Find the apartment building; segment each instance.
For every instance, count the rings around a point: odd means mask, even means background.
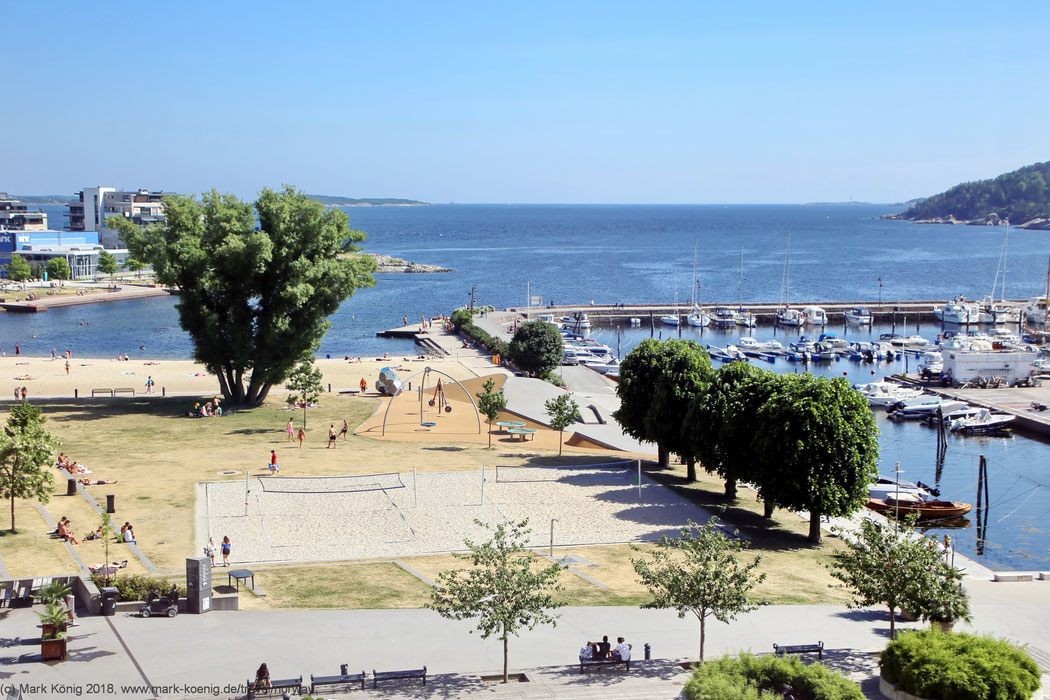
[[[11,197],[6,193],[0,191],[0,230],[13,231],[42,231],[48,229],[48,217],[46,212],[40,211],[30,212],[27,205]]]
[[[104,225],[107,218],[114,216],[122,216],[141,226],[163,222],[163,192],[155,192],[145,189],[134,191],[117,190],[111,187],[88,187],[77,193],[74,200],[67,205],[69,222],[66,228],[70,231],[97,231],[102,245],[107,248],[122,248],[124,244],[117,233]]]

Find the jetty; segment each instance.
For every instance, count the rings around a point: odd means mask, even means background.
[[[52,296],[44,295],[30,301],[9,301],[0,298],[0,310],[16,313],[35,313],[46,312],[51,308],[163,296],[167,296],[173,292],[167,288],[158,286],[143,286],[123,287],[121,286],[88,291],[81,294],[72,294]]]
[[[657,322],[662,315],[685,315],[691,312],[689,304],[659,303],[621,303],[610,304],[527,306],[508,307],[505,311],[533,318],[540,315],[571,316],[577,313],[585,313],[593,323],[617,325],[638,317],[645,324],[650,316]],[[807,306],[818,306],[824,309],[828,318],[828,325],[845,325],[845,313],[854,307],[865,307],[870,310],[874,322],[902,324],[907,320],[913,322],[936,322],[935,310],[951,300],[920,300],[878,303],[869,301],[808,301],[792,303],[790,308],[801,309]],[[704,303],[703,308],[707,313],[720,305],[753,314],[758,324],[773,325],[777,309],[784,308],[784,304],[768,302],[744,303]],[[1028,300],[1005,300],[1002,304],[1023,309]]]

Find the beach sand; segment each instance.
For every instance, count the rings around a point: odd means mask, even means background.
[[[75,389],[83,397],[90,397],[93,389],[131,388],[137,396],[145,393],[147,379],[152,376],[156,393],[199,396],[221,395],[217,379],[201,365],[190,360],[173,360],[167,359],[122,361],[95,358],[83,359],[75,357],[69,361],[69,374],[65,368],[66,360],[60,358],[17,356],[0,357],[0,398],[14,399],[13,388],[26,386],[28,398],[53,397],[73,397]],[[359,362],[340,359],[318,359],[315,364],[323,373],[323,386],[327,392],[330,384],[333,392],[358,389],[362,377],[366,380],[369,394],[375,395],[374,385],[383,367],[393,367],[402,380],[430,365],[459,379],[473,378],[474,374],[455,361],[436,357],[395,356],[386,358],[364,358]]]

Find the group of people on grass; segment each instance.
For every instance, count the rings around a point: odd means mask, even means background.
[[[220,405],[220,398],[215,396],[212,400],[194,404],[193,408],[186,411],[186,417],[217,417],[223,415],[223,410]],[[148,393],[153,393],[153,385],[148,382],[147,387]],[[153,382],[150,378],[149,382]]]
[[[305,439],[305,428],[301,427],[296,431],[293,418],[289,418],[286,425],[286,429],[289,443],[298,440],[299,446],[301,448]],[[346,442],[348,438],[349,427],[348,422],[344,420],[341,430],[337,430],[333,424],[330,424],[329,437],[327,448],[331,448],[335,447],[338,436],[342,436]],[[279,471],[275,451],[271,449],[270,470],[271,474]]]
[[[581,660],[598,660],[629,661],[631,657],[631,653],[632,645],[625,642],[624,637],[618,637],[616,646],[613,648],[608,640],[608,636],[603,636],[602,642],[595,642],[587,641],[585,645],[580,652],[580,656]]]
[[[71,476],[77,476],[91,473],[87,468],[67,456],[61,452],[57,459],[57,467],[66,471]]]

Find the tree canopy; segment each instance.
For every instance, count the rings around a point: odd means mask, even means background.
[[[476,520],[476,524],[492,531],[491,539],[484,542],[464,541],[471,554],[452,553],[454,557],[472,562],[469,569],[456,569],[440,573],[428,607],[446,618],[456,620],[477,619],[477,630],[483,638],[494,636],[503,641],[504,661],[504,682],[508,681],[508,639],[524,629],[531,629],[541,624],[556,624],[557,616],[547,612],[563,605],[552,597],[560,587],[557,581],[562,568],[558,563],[538,569],[527,546],[528,521],[499,523],[494,528]]]
[[[544,376],[559,366],[564,356],[564,343],[558,330],[553,324],[542,321],[527,321],[520,324],[515,332],[509,345],[509,357],[515,366],[533,376]]]
[[[46,266],[46,270],[50,278],[56,280],[69,280],[72,275],[71,269],[66,259],[62,257],[55,257],[48,260]]]
[[[350,230],[348,217],[342,210],[327,208],[292,187],[278,191],[264,189],[253,204],[213,190],[197,198],[165,196],[165,223],[141,229],[112,218],[135,259],[151,264],[160,283],[178,287],[180,324],[194,342],[194,357],[217,376],[224,397],[231,403],[257,405],[265,399],[271,387],[284,381],[300,358],[318,346],[331,324],[327,319],[358,288],[374,285],[375,262],[365,255],[338,256],[341,250],[364,239],[363,233]]]
[[[32,268],[23,256],[16,254],[12,254],[10,263],[5,266],[6,273],[8,278],[14,281],[19,282],[27,280],[32,277]]]
[[[302,404],[304,414],[303,427],[307,427],[307,409],[308,405],[315,402],[323,391],[321,370],[316,367],[312,355],[307,354],[291,372],[285,385],[291,393],[287,396],[287,402],[293,406]]]
[[[112,254],[107,251],[101,251],[97,263],[97,271],[103,274],[107,274],[111,276],[118,270],[118,264],[116,258]]]
[[[910,220],[952,217],[959,220],[983,219],[993,214],[1016,223],[1023,223],[1035,218],[1050,217],[1050,161],[1029,165],[991,179],[964,183],[955,186],[942,193],[926,198],[896,217]]]
[[[740,555],[747,546],[746,541],[725,535],[716,519],[712,519],[702,526],[690,520],[677,539],[663,537],[653,550],[647,551],[637,546],[632,547],[648,555],[632,560],[635,571],[653,596],[654,600],[641,606],[645,608],[670,608],[676,610],[680,618],[691,612],[697,617],[700,625],[699,661],[703,664],[707,617],[713,617],[722,622],[729,622],[738,615],[757,608],[759,604],[750,598],[750,590],[765,578],[765,574],[755,574],[761,557],[746,563]]]
[[[819,543],[821,515],[837,516],[850,514],[863,506],[867,499],[868,487],[876,473],[879,450],[877,425],[866,400],[853,390],[845,378],[828,379],[807,374],[778,376],[772,393],[763,403],[757,414],[758,420],[754,441],[759,465],[766,465],[755,478],[762,498],[778,506],[795,510],[807,510],[810,514],[810,540]]]
[[[10,499],[11,519],[11,530],[15,532],[15,498],[35,498],[46,504],[54,488],[51,465],[55,463],[58,440],[43,427],[46,420],[40,408],[25,401],[12,406],[10,417],[0,434],[0,497]]]

